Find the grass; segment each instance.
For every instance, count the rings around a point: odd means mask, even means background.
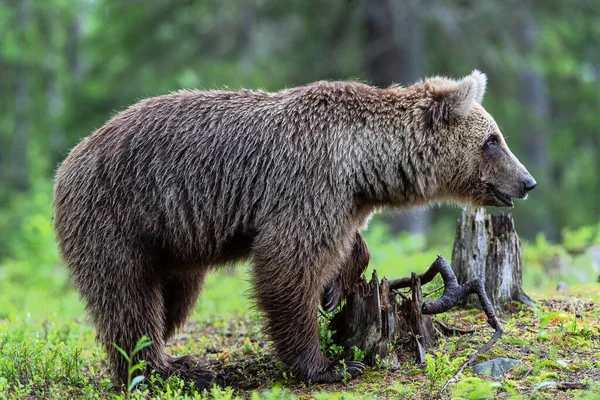
[[[476,310],[454,310],[439,316],[447,325],[476,330],[473,334],[442,338],[437,347],[428,352],[426,367],[415,366],[412,351],[400,349],[399,362],[395,364],[384,360],[359,378],[334,385],[308,385],[299,382],[275,359],[270,341],[261,333],[261,318],[253,309],[247,294],[249,287],[247,266],[210,275],[202,300],[185,326],[169,343],[169,352],[173,354],[197,354],[219,372],[218,386],[203,392],[191,390],[175,377],[164,381],[153,374],[132,386],[127,393],[115,388],[107,371],[106,356],[95,342],[93,329],[86,320],[85,313],[76,293],[69,285],[66,272],[59,262],[46,211],[25,217],[20,238],[13,243],[13,257],[0,263],[0,399],[42,398],[47,399],[90,398],[231,399],[235,398],[274,399],[298,398],[343,399],[397,398],[420,399],[435,397],[445,382],[476,349],[488,340],[492,332],[486,325],[484,315]],[[585,255],[572,256],[561,246],[549,243],[541,237],[524,245],[524,278],[527,293],[539,303],[538,312],[516,305],[502,317],[506,334],[480,361],[498,357],[515,358],[521,362],[501,379],[475,376],[468,368],[446,396],[459,399],[516,398],[551,399],[573,398],[590,399],[600,398],[600,299],[600,283],[594,283],[593,269],[579,268],[576,276],[563,269],[547,274],[547,266],[558,260],[571,266],[587,265]],[[374,223],[367,236],[372,255],[370,269],[376,268],[380,276],[397,277],[424,271],[439,253],[450,256],[451,246],[443,243],[430,250],[424,238],[405,236],[392,239],[380,225]],[[323,330],[323,345],[331,354],[337,351],[327,340],[327,331]],[[569,282],[570,288],[564,292],[554,290],[559,281]],[[577,234],[569,237],[570,247],[577,247]],[[440,282],[435,281],[424,292],[438,287]],[[588,283],[580,285],[582,270]],[[42,206],[49,200],[43,197],[37,200]]]
[[[442,338],[439,347],[429,352],[427,366],[420,368],[415,365],[411,351],[401,353],[399,365],[371,369],[358,379],[335,385],[308,385],[296,382],[275,358],[270,343],[260,330],[260,317],[249,309],[242,292],[248,287],[243,270],[237,273],[222,273],[211,276],[206,296],[209,303],[214,302],[219,312],[206,313],[201,303],[182,331],[170,342],[169,351],[174,354],[198,354],[220,372],[220,386],[203,393],[186,390],[178,379],[173,378],[165,382],[154,376],[137,385],[129,395],[133,398],[215,398],[220,399],[239,398],[427,398],[438,393],[444,382],[454,374],[465,358],[489,338],[491,330],[485,327],[485,315],[475,310],[456,310],[440,316],[446,324],[464,328],[482,327],[472,335]],[[530,291],[530,295],[539,300],[540,309],[538,313],[518,305],[504,317],[505,336],[482,358],[507,357],[518,359],[522,362],[501,379],[477,378],[468,369],[451,391],[453,398],[485,398],[521,396],[525,398],[598,398],[600,389],[594,382],[600,381],[600,296],[597,283],[573,288],[561,295],[551,291]],[[27,397],[55,399],[72,398],[125,398],[129,394],[116,392],[107,372],[105,355],[95,343],[93,330],[85,321],[83,313],[74,318],[66,318],[57,312],[41,318],[25,314],[10,315],[0,322],[0,398],[17,399]],[[564,391],[563,383],[577,383],[587,385],[587,390]],[[230,287],[240,287],[233,294],[230,290],[227,303],[219,293]]]

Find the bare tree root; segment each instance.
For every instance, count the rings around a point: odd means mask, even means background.
[[[444,290],[442,296],[435,300],[429,301],[425,301],[422,306],[422,313],[430,315],[439,314],[447,311],[461,302],[464,298],[470,294],[477,294],[483,310],[488,318],[488,323],[495,331],[489,341],[484,345],[464,363],[454,376],[445,383],[440,393],[441,394],[445,391],[449,384],[456,383],[460,374],[469,366],[482,354],[489,350],[503,334],[503,330],[495,314],[494,309],[486,293],[484,283],[481,278],[474,278],[460,285],[449,263],[440,254],[428,270],[417,277],[422,285],[432,281],[439,272],[444,282]],[[396,290],[402,288],[411,287],[414,277],[390,280],[389,285],[390,289]]]
[[[459,335],[466,335],[474,333],[478,330],[481,328],[473,329],[463,329],[455,327],[450,326],[443,322],[442,320],[438,319],[433,319],[433,322],[439,326],[444,335],[448,336]]]

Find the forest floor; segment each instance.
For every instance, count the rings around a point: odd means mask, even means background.
[[[39,320],[28,317],[10,316],[0,321],[0,399],[33,398],[63,399],[68,398],[204,398],[227,399],[237,398],[268,399],[293,398],[345,399],[396,398],[416,399],[439,398],[440,389],[474,351],[489,339],[493,331],[485,324],[485,314],[476,310],[454,310],[438,316],[448,326],[475,330],[469,334],[442,338],[438,346],[428,352],[426,365],[416,366],[413,351],[400,351],[397,362],[383,359],[378,367],[370,368],[360,378],[333,385],[309,385],[297,382],[275,358],[270,343],[260,330],[260,317],[252,311],[237,315],[207,317],[195,315],[169,344],[171,354],[197,354],[217,371],[219,386],[204,392],[189,390],[177,379],[161,380],[153,375],[127,392],[119,392],[113,387],[108,374],[104,352],[95,344],[92,328],[81,319],[67,321],[55,315]],[[600,399],[600,283],[568,288],[565,292],[529,291],[530,296],[538,302],[538,311],[518,305],[501,317],[506,334],[478,362],[499,357],[516,359],[520,362],[501,378],[478,377],[468,368],[444,394],[442,398],[473,399],[501,398]],[[327,352],[336,351],[327,346],[327,333],[324,329],[323,346]]]

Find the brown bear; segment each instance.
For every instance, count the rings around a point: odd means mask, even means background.
[[[211,384],[216,376],[190,356],[176,358],[165,353],[165,343],[187,317],[197,300],[207,272],[242,259],[252,260],[253,297],[266,317],[266,327],[280,359],[300,378],[314,382],[337,382],[347,373],[353,377],[364,371],[361,363],[346,360],[344,372],[339,362],[328,360],[320,350],[317,316],[320,301],[329,311],[339,304],[368,263],[369,254],[361,233],[372,213],[384,207],[403,208],[442,201],[481,206],[513,206],[512,197],[523,198],[537,183],[508,148],[493,118],[481,107],[487,76],[477,71],[458,81],[437,76],[404,88],[395,86],[381,89],[355,82],[320,82],[272,93],[261,91],[185,91],[143,100],[117,115],[75,147],[56,172],[54,222],[60,250],[96,328],[98,340],[107,352],[116,382],[127,380],[127,361],[111,346],[114,342],[129,352],[141,335],[148,335],[154,343],[138,355],[160,374],[176,374],[202,388]]]

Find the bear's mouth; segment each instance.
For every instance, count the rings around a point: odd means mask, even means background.
[[[514,207],[514,204],[511,196],[507,194],[502,192],[496,188],[493,189],[493,194],[496,200],[497,200],[504,205],[508,207]]]

